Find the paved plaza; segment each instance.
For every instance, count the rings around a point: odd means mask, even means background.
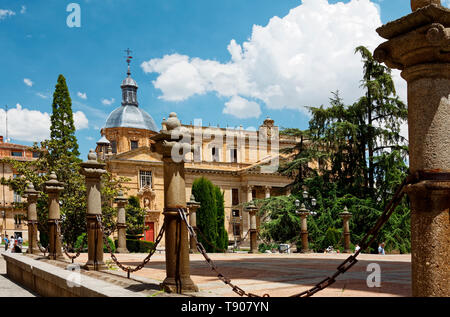
[[[337,267],[348,255],[342,254],[254,254],[229,253],[225,254],[209,254],[221,273],[245,291],[261,295],[267,293],[273,297],[287,297],[305,290],[334,273]],[[411,296],[411,255],[376,255],[362,254],[358,256],[359,262],[346,273],[340,276],[332,286],[316,294],[317,297],[366,297],[389,296],[400,297]],[[200,296],[211,296],[230,297],[237,296],[230,287],[221,282],[211,270],[201,254],[190,254],[191,277],[201,290]],[[142,277],[162,282],[165,277],[165,254],[155,254],[147,265],[141,270],[131,275],[133,277]],[[381,287],[367,287],[367,279],[373,270],[367,271],[368,265],[372,263],[378,263],[381,269]],[[145,258],[147,254],[116,254],[117,258],[125,265],[136,266]],[[83,254],[74,261],[83,265],[87,259],[87,254]],[[114,267],[110,272],[117,274],[122,274],[120,270]],[[111,262],[109,255],[105,254],[105,261]]]
[[[37,296],[9,279],[6,275],[6,263],[3,257],[0,254],[0,297],[34,297]]]

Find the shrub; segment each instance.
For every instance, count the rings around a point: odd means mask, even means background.
[[[130,253],[148,253],[153,246],[154,246],[154,242],[153,242],[142,240],[126,239],[126,244],[127,248]],[[118,243],[116,239],[115,242],[116,248]]]
[[[80,247],[83,242],[83,240],[86,235],[86,233],[82,233],[82,234],[78,236],[75,244],[74,248],[76,251]],[[114,242],[108,236],[108,242],[113,253],[114,251],[115,253],[116,249]],[[87,240],[87,238],[84,244],[83,243],[83,248],[82,252],[87,252],[88,247]],[[109,251],[106,245],[104,243],[103,248],[103,252],[105,253],[109,253]]]

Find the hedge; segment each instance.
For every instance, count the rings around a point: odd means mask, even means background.
[[[154,242],[153,242],[142,240],[126,239],[126,243],[127,249],[130,253],[149,253],[149,252],[154,245]],[[114,241],[114,242],[117,249],[118,242],[117,240]]]
[[[75,250],[79,250],[78,249],[81,245],[86,234],[87,233],[84,233],[79,236],[78,237],[74,247]],[[108,236],[108,241],[112,251],[115,252],[116,250],[116,248],[114,243]],[[84,243],[82,252],[87,252],[88,245],[87,244],[87,238],[85,243]],[[104,243],[103,248],[103,252],[105,253],[109,253],[109,251],[106,245]]]

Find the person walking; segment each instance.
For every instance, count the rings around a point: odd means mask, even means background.
[[[379,245],[378,250],[378,254],[382,255],[386,255],[385,254],[384,246],[385,246],[384,242],[380,244]]]
[[[10,250],[11,253],[14,253],[14,249],[15,239],[14,235],[11,235],[10,240],[11,249]]]
[[[9,242],[10,242],[8,238],[8,235],[5,235],[4,239],[5,245],[5,251],[7,251],[9,246]]]

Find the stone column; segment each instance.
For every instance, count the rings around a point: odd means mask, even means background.
[[[196,201],[194,195],[191,195],[190,200],[187,204],[188,209],[189,213],[189,223],[193,228],[196,234],[197,234],[196,213],[197,209],[200,207],[200,203]],[[198,253],[197,248],[195,241],[195,240],[190,237],[190,253]]]
[[[250,252],[248,253],[258,253],[257,242],[257,234],[256,217],[257,207],[252,203],[246,207],[247,211],[249,212],[250,218],[250,229],[249,227],[250,233],[249,232],[250,237]]]
[[[265,186],[265,197],[266,199],[271,197],[271,193],[270,190],[271,192],[271,187],[269,186]]]
[[[49,213],[48,218],[49,248],[48,246],[49,254],[49,258],[54,260],[58,259],[60,260],[64,259],[62,252],[61,236],[58,232],[57,226],[60,226],[60,210],[59,199],[60,193],[64,188],[64,184],[58,181],[55,173],[51,172],[49,179],[45,184],[45,191],[48,196],[48,201]]]
[[[115,198],[115,201],[117,205],[117,217],[118,239],[118,246],[116,250],[116,253],[130,253],[127,249],[126,242],[126,212],[125,207],[128,203],[128,199],[127,198],[123,196],[123,192],[121,191],[120,191],[117,198]]]
[[[307,218],[310,214],[308,210],[306,209],[304,204],[301,204],[301,209],[297,212],[300,216],[301,220],[301,232],[302,248],[301,253],[310,253],[309,246],[308,237],[307,222]]]
[[[352,251],[350,248],[350,234],[349,221],[352,216],[352,215],[348,210],[346,206],[343,213],[340,213],[340,216],[343,220],[344,241],[344,253],[352,253]]]
[[[27,188],[25,191],[25,197],[27,198],[28,224],[28,248],[27,253],[32,254],[38,254],[40,251],[37,242],[38,221],[37,214],[36,204],[39,196],[39,192],[35,190],[33,183],[29,182],[28,181]]]
[[[97,220],[97,215],[102,215],[101,204],[101,191],[100,193],[101,176],[107,171],[104,170],[105,164],[98,162],[96,153],[92,150],[90,150],[87,161],[81,164],[81,172],[85,177],[87,196],[87,211],[86,215],[88,243],[88,260],[83,268],[87,270],[102,270],[106,268],[103,258],[103,234]]]
[[[242,208],[242,212],[243,220],[242,227],[243,231],[242,233],[244,238],[246,236],[249,229],[250,221],[250,216],[245,208]],[[248,185],[243,188],[246,190],[246,196],[247,194],[246,201],[246,202],[250,202],[253,201],[252,190],[253,190],[253,186],[252,185]]]
[[[408,185],[407,191],[411,201],[411,238],[412,260],[412,296],[450,296],[450,179],[450,46],[450,10],[443,8],[438,0],[411,0],[411,7],[414,12],[407,16],[383,26],[377,30],[380,36],[388,40],[375,50],[374,56],[379,62],[383,62],[389,67],[402,70],[401,75],[408,83],[408,111],[410,166],[410,172],[419,177],[417,183]]]
[[[190,138],[189,131],[183,128],[175,113],[171,113],[159,134],[155,135],[151,139],[155,142],[152,146],[152,151],[159,153],[163,156],[164,172],[164,204],[165,240],[166,270],[166,277],[161,286],[165,291],[178,293],[198,291],[198,287],[194,283],[190,277],[188,233],[186,225],[182,220],[177,210],[180,208],[186,210],[186,193],[184,159],[185,154],[193,151],[193,146],[185,138]]]

